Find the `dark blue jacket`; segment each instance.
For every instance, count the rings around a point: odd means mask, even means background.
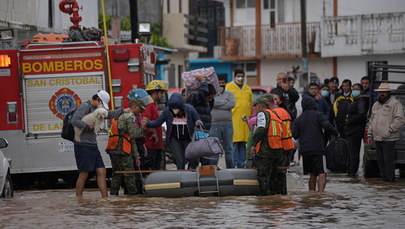
[[[294,138],[299,140],[300,150],[303,156],[314,155],[325,155],[325,141],[324,136],[323,129],[332,135],[338,135],[337,131],[321,112],[317,111],[317,105],[315,101],[316,100],[309,96],[303,96],[302,100],[302,104],[303,112],[295,121],[292,128],[292,133]]]
[[[172,128],[173,114],[171,109],[179,109],[183,110],[186,114],[187,120],[187,125],[190,136],[190,140],[194,132],[195,124],[196,120],[201,120],[199,116],[194,107],[188,104],[185,104],[180,93],[173,93],[168,102],[168,107],[165,108],[162,113],[156,120],[150,121],[146,124],[148,128],[155,128],[161,126],[165,121],[167,126],[166,135],[167,142],[170,138]]]
[[[372,96],[371,106],[372,105],[373,105],[377,99],[378,95],[378,92],[375,91],[374,90],[372,94],[371,89],[372,88],[368,88],[368,89],[364,91],[364,94]]]
[[[328,104],[326,99],[322,97],[320,100],[316,100],[311,94],[306,93],[302,96],[309,96],[315,99],[315,100],[317,104],[317,111],[318,111],[322,112],[325,116],[327,120],[330,120],[331,113],[331,109],[329,104]]]

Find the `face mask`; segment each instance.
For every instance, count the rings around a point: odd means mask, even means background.
[[[280,101],[276,100],[273,100],[274,105],[278,106],[279,104],[280,106]]]
[[[172,109],[172,110],[174,114],[178,114],[180,111],[180,109],[176,108],[177,109]]]
[[[352,92],[352,96],[355,97],[359,96],[360,94],[360,90],[353,90]]]
[[[244,81],[244,77],[236,77],[236,83],[239,84],[243,84]]]
[[[220,86],[220,93],[224,92],[225,90],[225,86]]]
[[[329,91],[323,91],[325,90],[321,91],[322,96],[325,97],[329,96]]]

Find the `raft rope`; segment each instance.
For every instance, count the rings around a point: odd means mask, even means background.
[[[169,172],[186,171],[195,171],[195,169],[178,169],[176,170],[147,170],[129,171],[116,171],[114,172],[118,174],[135,173],[145,173],[162,172]],[[287,169],[290,167],[288,166],[279,166],[281,167],[277,167],[277,169]],[[237,168],[240,169],[250,169],[257,170],[257,168]]]

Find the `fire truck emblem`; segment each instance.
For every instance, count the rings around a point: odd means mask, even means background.
[[[74,93],[74,92],[67,88],[62,88],[56,92],[52,97],[49,102],[49,107],[52,112],[59,118],[63,120],[66,114],[75,109],[79,106],[82,102],[78,95]]]

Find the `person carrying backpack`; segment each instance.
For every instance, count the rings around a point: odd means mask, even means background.
[[[92,96],[92,99],[81,104],[74,113],[71,123],[77,127],[84,130],[80,137],[81,142],[77,142],[73,141],[76,163],[79,171],[79,175],[76,182],[76,197],[82,197],[86,180],[88,178],[89,172],[96,171],[97,179],[97,183],[100,191],[103,198],[108,197],[106,181],[106,169],[99,150],[97,144],[96,134],[94,132],[94,125],[88,125],[81,119],[86,115],[91,113],[100,106],[101,106],[108,110],[109,109],[108,104],[110,100],[109,94],[105,90],[101,90]],[[115,118],[126,112],[130,112],[130,108],[122,109],[112,111],[108,111],[107,119]]]

